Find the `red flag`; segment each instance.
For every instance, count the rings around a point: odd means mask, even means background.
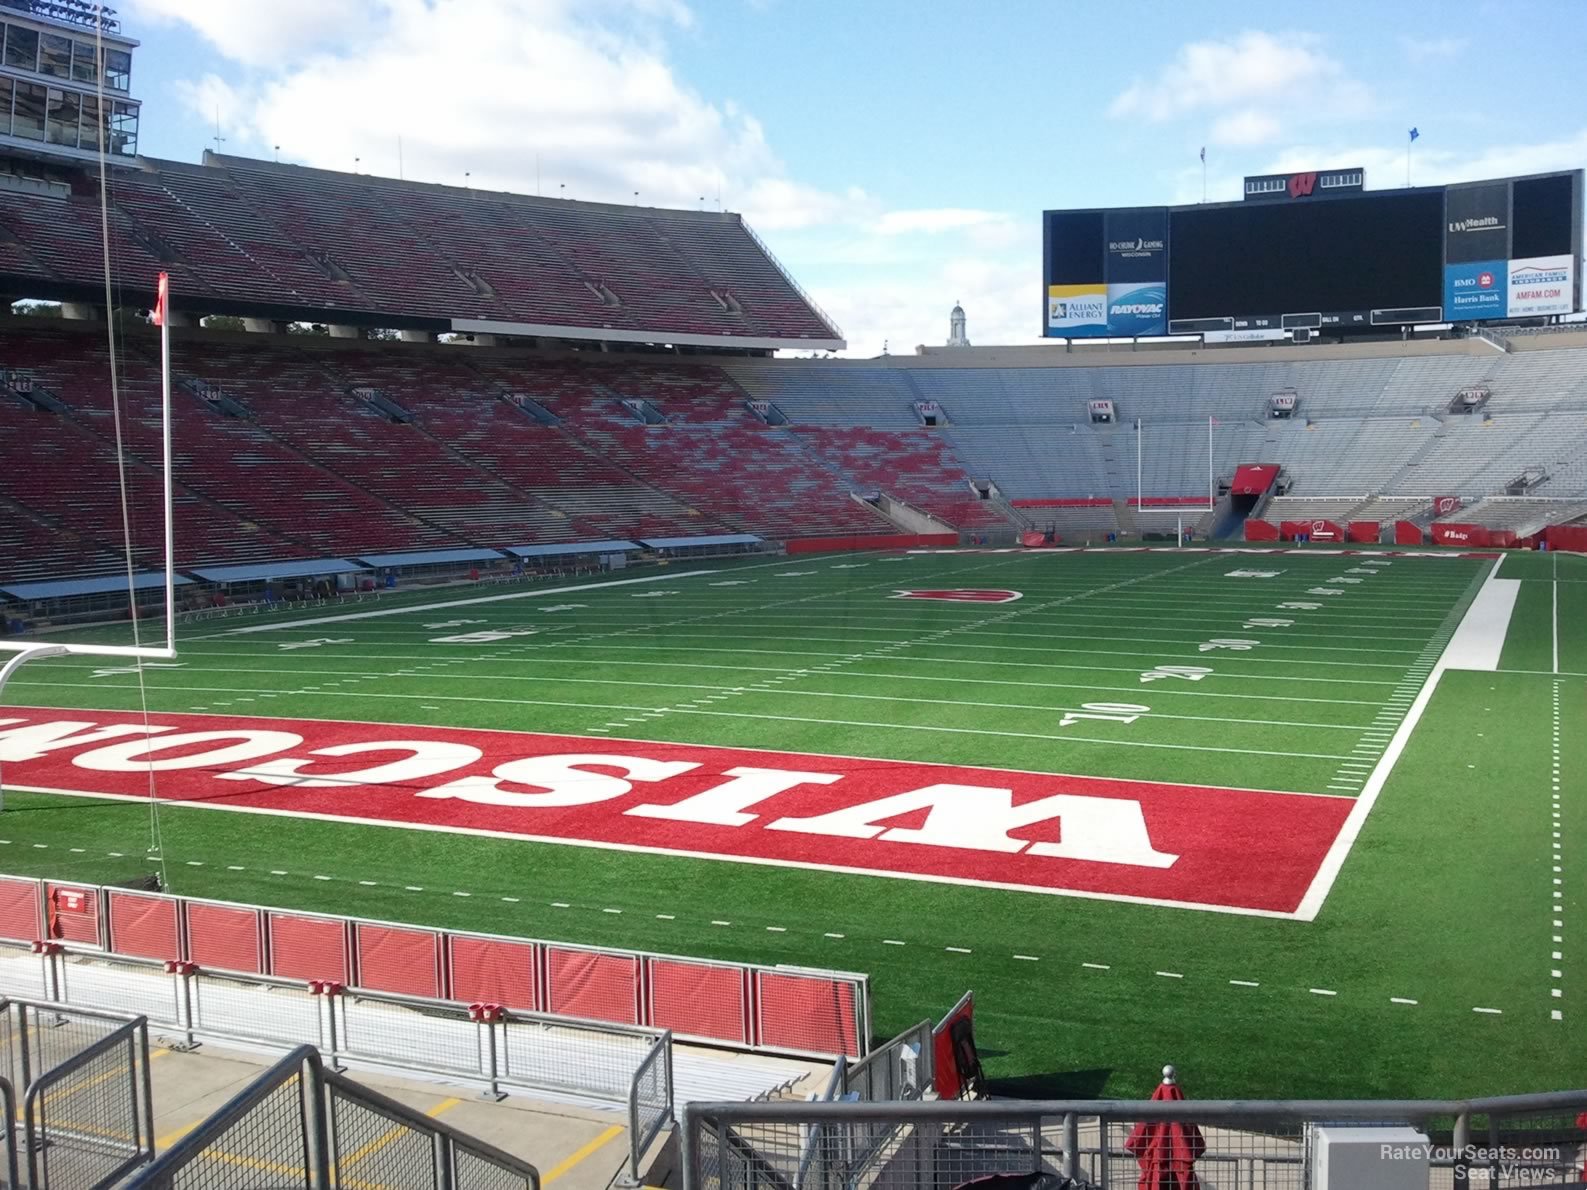
[[[167,313],[169,296],[169,278],[167,273],[159,273],[157,288],[157,300],[151,315],[151,323],[155,326],[164,326]]]

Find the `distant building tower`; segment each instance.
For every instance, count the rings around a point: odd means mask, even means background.
[[[950,347],[967,347],[971,346],[967,336],[965,311],[957,301],[950,314],[950,335],[946,345]]]

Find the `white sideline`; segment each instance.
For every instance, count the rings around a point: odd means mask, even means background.
[[[1446,648],[1442,660],[1446,668],[1486,671],[1497,671],[1501,654],[1521,585],[1521,580],[1497,579],[1490,577],[1479,591]]]
[[[512,600],[560,597],[571,593],[648,583],[677,580],[715,573],[709,568],[565,587],[557,587],[425,604],[416,604],[384,609],[278,622],[225,631],[203,639],[286,630],[372,618],[430,612],[458,607]]]
[[[1321,910],[1382,789],[1415,730],[1445,671],[1451,668],[1471,668],[1453,664],[1457,641],[1483,639],[1493,632],[1494,610],[1509,591],[1502,621],[1498,623],[1497,639],[1501,647],[1519,586],[1517,581],[1497,578],[1503,557],[1494,567],[1435,664],[1388,745],[1372,771],[1293,916],[1297,920],[1313,922]],[[1492,664],[1482,668],[1497,669],[1497,649]],[[1489,595],[1490,588],[1496,588],[1497,593]]]

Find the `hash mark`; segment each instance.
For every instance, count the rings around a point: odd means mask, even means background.
[[[1085,968],[1100,970],[1111,970],[1110,965],[1092,963],[1088,962],[1084,962],[1080,965]]]
[[[1180,979],[1184,978],[1183,974],[1181,973],[1162,971],[1156,971],[1155,974],[1162,977]]]
[[[838,933],[829,933],[824,934],[824,937],[829,938],[842,940],[846,937],[844,934]]]
[[[1229,984],[1236,986],[1256,988],[1261,985],[1255,981],[1239,980],[1230,979]]]
[[[1027,961],[1040,961],[1038,956],[1019,954],[1013,954],[1012,958],[1016,960]]]
[[[953,953],[968,954],[972,953],[972,949],[952,946],[946,946],[945,951]]]
[[[1474,1007],[1472,1011],[1480,1014],[1501,1015],[1503,1011],[1496,1008]]]

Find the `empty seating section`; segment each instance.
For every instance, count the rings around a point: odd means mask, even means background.
[[[190,355],[193,366],[241,400],[263,430],[380,500],[404,511],[427,527],[420,548],[468,543],[495,546],[564,539],[567,531],[554,511],[474,467],[416,424],[394,423],[348,392],[354,373],[336,374],[335,352],[256,350],[246,345],[205,344]]]
[[[672,495],[690,507],[705,509],[737,530],[772,537],[835,535],[895,532],[895,527],[877,512],[852,498],[848,487],[804,453],[790,432],[731,422],[615,427],[584,430],[584,436],[594,447],[646,483]]]
[[[830,343],[839,337],[734,214],[586,204],[411,183],[230,158],[214,158],[204,167],[145,159],[143,169],[119,171],[110,190],[111,228],[118,267],[148,285],[159,267],[172,273],[177,292],[251,303],[262,309],[321,309],[651,332]],[[0,191],[0,276],[26,281],[102,284],[98,189],[60,197]]]
[[[21,507],[122,552],[123,526],[115,451],[116,431],[105,352],[98,346],[62,351],[63,340],[50,336],[7,336],[0,344],[0,366],[24,368],[72,408],[70,416],[26,410],[12,397],[5,398],[7,467],[0,487]],[[215,459],[215,443],[205,436],[200,420],[207,416],[198,400],[183,392],[177,402],[185,416],[174,418],[173,451],[176,481],[174,496],[179,563],[301,557],[300,547],[255,520],[248,505],[236,513],[208,496],[200,481]],[[128,502],[137,562],[156,561],[162,552],[163,516],[158,472],[160,407],[158,371],[128,355],[121,370],[122,433],[128,455]],[[236,487],[229,475],[221,490]]]
[[[754,397],[774,400],[797,425],[908,428],[914,420],[913,400],[939,401],[949,425],[941,432],[974,478],[992,480],[1009,499],[1080,497],[1123,499],[1136,495],[1135,419],[1143,421],[1142,491],[1148,500],[1206,491],[1205,417],[1215,417],[1213,471],[1225,480],[1241,462],[1282,464],[1297,496],[1388,496],[1479,495],[1497,491],[1529,469],[1548,477],[1537,493],[1561,498],[1587,493],[1587,350],[1566,349],[1430,354],[1419,344],[1415,354],[1356,359],[1183,363],[1092,361],[1055,366],[951,367],[909,358],[870,368],[761,361],[728,366]],[[1458,390],[1485,385],[1493,395],[1485,410],[1471,415],[1446,412]],[[1266,398],[1288,388],[1301,399],[1295,418],[1269,418]],[[1113,400],[1117,423],[1090,424],[1088,401]]]
[[[902,430],[919,428],[922,424],[913,404],[924,397],[910,382],[911,372],[890,369],[816,366],[769,362],[726,363],[726,370],[757,398],[772,400],[792,422]]]
[[[907,503],[960,530],[1007,528],[1009,523],[990,503],[980,500],[971,488],[970,478],[949,447],[934,431],[886,432],[862,428],[852,429],[800,427],[793,431],[802,447],[820,463],[844,479],[849,486],[867,496],[874,490]]]
[[[1354,520],[1370,520],[1378,518],[1361,515],[1360,510],[1367,501],[1359,497],[1330,497],[1318,498],[1296,497],[1275,497],[1263,510],[1262,519],[1275,523],[1283,521],[1309,521],[1321,519],[1341,524]]]
[[[1457,523],[1474,523],[1490,529],[1509,530],[1523,537],[1537,532],[1547,525],[1569,523],[1587,515],[1587,499],[1567,503],[1523,497],[1491,497],[1441,516],[1436,520]]]
[[[588,353],[364,343],[187,331],[176,333],[174,423],[179,563],[186,565],[588,540],[749,532],[773,538],[894,533],[909,518],[879,495],[966,532],[1011,528],[1000,503],[978,499],[977,486],[990,480],[1028,523],[1074,540],[1172,528],[1179,511],[1126,508],[1140,490],[1146,502],[1199,499],[1207,486],[1206,410],[1216,417],[1211,469],[1225,479],[1243,462],[1280,463],[1291,487],[1263,511],[1267,520],[1427,520],[1433,496],[1463,496],[1459,519],[1498,518],[1495,527],[1532,531],[1534,520],[1587,511],[1587,350],[1569,349],[1283,362],[947,368],[916,360],[861,364]],[[112,573],[125,563],[108,356],[98,328],[25,319],[0,332],[0,368],[20,369],[65,403],[65,413],[43,413],[12,392],[0,392],[0,578],[29,579]],[[326,275],[280,230],[285,224],[380,242],[395,259],[450,225],[438,206],[421,226],[417,208],[441,200],[422,188],[371,212],[359,178],[303,195],[272,174],[273,215],[253,210],[227,172],[195,168],[119,179],[120,200],[149,234],[178,249],[220,289],[250,284],[252,262],[274,251],[271,267],[306,302]],[[129,331],[119,367],[135,565],[153,565],[161,544],[156,341]],[[91,268],[88,242],[67,233],[8,245],[62,270]],[[1471,383],[1490,386],[1494,399],[1474,415],[1446,413],[1455,391]],[[247,416],[225,417],[184,382],[203,382],[236,401]],[[1302,406],[1292,419],[1265,417],[1266,396],[1294,387]],[[773,400],[790,424],[769,427],[748,408],[751,399]],[[355,394],[377,389],[412,416],[399,422]],[[482,228],[511,204],[482,197],[470,216]],[[1092,425],[1086,401],[1114,400],[1118,421]],[[913,406],[938,401],[948,424],[924,428]],[[1524,476],[1533,500],[1487,500]],[[549,245],[574,226],[574,206],[558,232],[516,243]],[[1204,512],[1185,504],[1186,526],[1203,528]],[[370,271],[371,284],[397,285],[396,275]],[[528,396],[552,417],[514,401]]]
[[[337,353],[338,367],[383,391],[416,416],[417,424],[472,464],[522,490],[547,509],[552,520],[539,526],[554,533],[527,536],[507,544],[527,544],[532,541],[699,535],[726,531],[726,526],[654,488],[642,484],[559,427],[543,425],[502,397],[503,392],[528,392],[548,407],[559,403],[569,414],[575,412],[573,393],[581,387],[595,401],[609,405],[595,377],[615,380],[611,369],[541,368],[532,363],[476,369],[463,359],[448,359],[429,352],[367,352],[356,355]],[[540,379],[543,372],[556,378],[549,384]],[[553,399],[547,390],[554,387],[562,400]]]

